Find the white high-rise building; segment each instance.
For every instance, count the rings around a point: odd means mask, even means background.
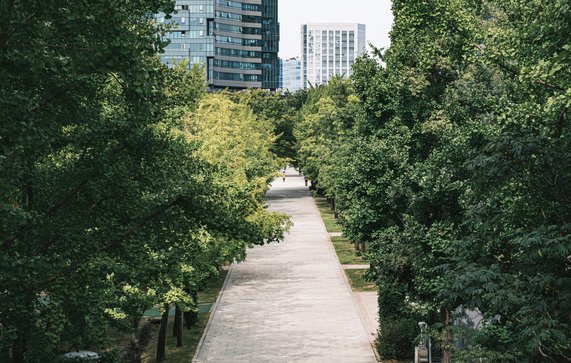
[[[366,27],[364,24],[350,23],[309,23],[301,25],[301,50],[302,58],[301,62],[302,72],[302,84],[303,88],[308,88],[317,85],[327,83],[329,79],[336,75],[345,76],[349,77],[352,73],[351,67],[357,57],[366,51]]]

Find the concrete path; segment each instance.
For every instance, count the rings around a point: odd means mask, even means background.
[[[344,362],[349,363],[376,362],[368,334],[365,330],[350,289],[345,279],[316,206],[304,184],[304,179],[292,170],[288,170],[285,183],[280,179],[275,181],[269,194],[270,209],[290,214],[295,225],[283,242],[254,248],[248,252],[247,262],[233,265],[217,302],[213,308],[211,318],[195,356],[195,362],[273,362]]]
[[[378,297],[377,292],[353,292],[354,298],[357,304],[358,310],[364,324],[366,332],[368,333],[368,337],[371,344],[374,344],[376,339],[378,326]]]

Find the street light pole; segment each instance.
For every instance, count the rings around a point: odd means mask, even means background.
[[[425,322],[419,322],[418,324],[420,328],[421,332],[421,337],[420,341],[418,345],[415,349],[415,363],[432,363],[431,351],[432,347],[430,336],[427,334],[428,324]]]

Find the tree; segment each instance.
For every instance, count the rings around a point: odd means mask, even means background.
[[[273,136],[248,124],[235,138],[223,142],[240,143],[244,161],[233,170],[230,161],[212,160],[204,150],[215,148],[207,131],[199,136],[188,134],[186,121],[205,93],[203,75],[199,68],[188,72],[182,67],[170,69],[160,64],[156,53],[165,45],[161,40],[162,27],[149,19],[148,14],[174,11],[172,1],[140,1],[121,4],[106,1],[97,4],[73,3],[8,2],[2,9],[2,31],[0,39],[0,104],[5,122],[0,125],[1,202],[0,225],[0,327],[0,359],[14,362],[52,360],[66,345],[77,349],[104,345],[109,324],[124,326],[126,318],[133,335],[131,361],[138,361],[138,322],[148,306],[174,303],[186,310],[195,307],[190,290],[228,261],[244,258],[247,246],[282,239],[287,218],[264,209],[263,195],[276,165],[267,143]],[[243,143],[260,136],[264,143]]]
[[[570,7],[558,1],[548,5],[537,2],[509,1],[498,4],[489,1],[393,1],[395,21],[391,34],[391,46],[385,53],[378,50],[357,60],[351,80],[352,89],[358,100],[346,115],[345,126],[330,134],[322,125],[333,125],[328,119],[320,93],[333,88],[321,87],[310,93],[304,108],[309,111],[298,134],[300,161],[319,182],[327,194],[335,196],[345,234],[354,241],[371,241],[371,274],[379,284],[380,320],[379,350],[383,358],[407,358],[412,354],[417,320],[428,321],[446,361],[486,359],[490,361],[510,361],[524,358],[533,361],[564,361],[570,356],[568,307],[569,287],[569,241],[567,203],[568,138],[569,82],[568,21]],[[478,308],[486,318],[483,329],[466,335],[451,324],[459,307]],[[471,348],[457,352],[452,342],[462,338]],[[338,90],[337,100],[346,95]]]
[[[259,119],[273,125],[273,134],[277,137],[272,146],[273,153],[286,162],[295,162],[295,148],[296,140],[293,131],[296,113],[300,105],[295,105],[295,98],[299,97],[289,93],[284,95],[278,93],[265,90],[247,90],[249,91],[228,93],[227,95],[236,102],[248,106]]]

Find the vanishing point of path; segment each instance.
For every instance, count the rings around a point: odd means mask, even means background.
[[[285,182],[280,178],[274,182],[268,196],[271,210],[291,214],[294,225],[285,241],[255,248],[249,251],[247,261],[232,266],[218,301],[213,308],[211,319],[195,356],[195,362],[239,363],[244,362],[376,362],[375,357],[344,276],[316,206],[303,180],[290,168]]]

